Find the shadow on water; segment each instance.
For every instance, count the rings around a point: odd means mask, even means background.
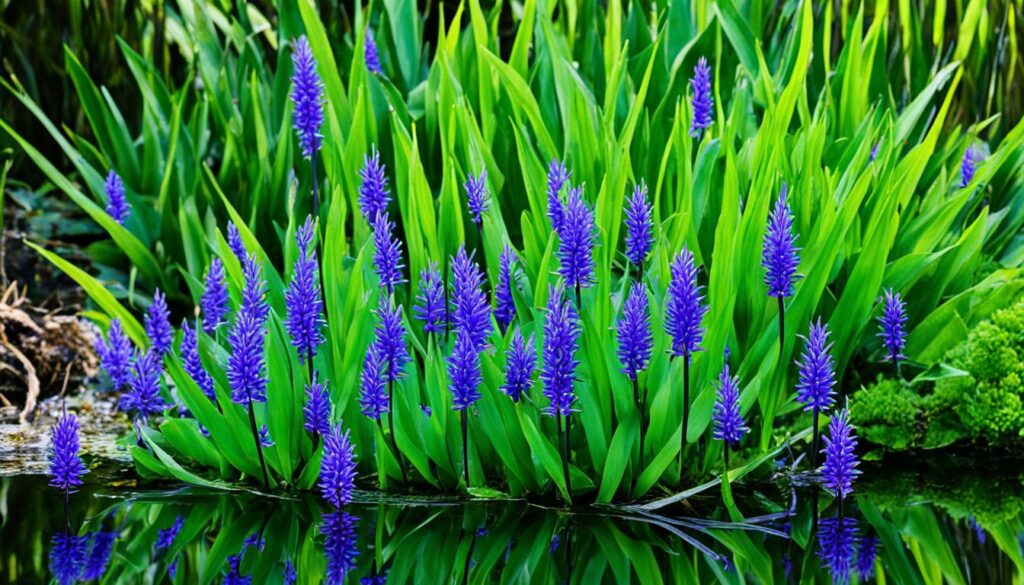
[[[341,512],[330,512],[312,493],[297,499],[270,498],[249,493],[204,492],[191,489],[168,491],[127,491],[93,483],[74,495],[66,518],[63,497],[40,476],[0,477],[0,582],[25,583],[288,583],[292,574],[296,583],[742,583],[869,582],[884,574],[887,582],[908,583],[955,582],[1010,583],[1024,575],[1021,477],[1011,472],[982,476],[958,467],[941,474],[905,466],[894,472],[888,464],[885,472],[867,470],[857,498],[848,498],[841,507],[822,492],[816,539],[812,539],[812,477],[784,472],[774,484],[739,486],[736,496],[745,517],[732,523],[716,492],[666,507],[606,507],[569,511],[545,508],[519,501],[497,502],[385,497],[367,492]]]

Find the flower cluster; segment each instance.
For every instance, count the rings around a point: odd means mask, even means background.
[[[120,389],[129,383],[131,374],[131,365],[133,349],[131,341],[123,331],[120,319],[111,319],[106,342],[101,339],[97,340],[96,347],[96,353],[109,376],[115,389]]]
[[[130,206],[127,202],[123,183],[120,177],[115,171],[111,169],[105,182],[104,188],[107,199],[107,203],[106,212],[119,224],[123,224],[127,220],[131,213]]]
[[[798,363],[799,369],[799,380],[797,386],[797,398],[804,406],[804,410],[811,410],[826,411],[833,403],[835,379],[834,372],[834,359],[831,354],[832,343],[828,341],[829,333],[827,325],[822,325],[820,320],[811,323],[809,333],[805,340],[805,346]]]
[[[518,327],[513,334],[510,347],[506,355],[505,381],[500,390],[517,403],[524,394],[528,395],[532,382],[532,377],[536,362],[536,354],[534,350],[534,339],[532,335],[526,341]]]
[[[182,325],[182,340],[180,348],[180,352],[183,366],[186,372],[192,379],[203,393],[212,401],[216,402],[216,396],[214,388],[214,380],[204,367],[200,357],[198,343],[197,333],[186,320]]]
[[[858,463],[855,451],[857,444],[857,438],[854,432],[854,428],[849,421],[849,415],[847,409],[841,409],[838,414],[832,416],[829,425],[829,435],[824,438],[826,446],[821,450],[825,455],[825,460],[820,470],[824,486],[831,491],[835,493],[837,498],[843,499],[853,491],[852,483],[860,471],[856,469]]]
[[[330,432],[325,434],[320,476],[318,484],[324,499],[336,509],[340,509],[351,501],[354,489],[354,484],[356,473],[356,464],[354,452],[350,439],[348,431],[343,431],[340,423],[331,428]]]
[[[516,314],[516,309],[512,291],[514,283],[518,282],[519,273],[517,264],[518,260],[514,250],[506,243],[499,260],[499,271],[497,284],[494,288],[494,299],[495,305],[494,312],[495,318],[503,331],[510,325]]]
[[[795,236],[792,228],[793,216],[787,200],[787,187],[784,183],[774,209],[769,217],[768,226],[764,238],[762,258],[762,266],[766,269],[765,283],[768,287],[770,296],[781,298],[793,295],[795,283],[799,277],[796,272],[799,261],[798,253],[799,249],[795,247]]]
[[[464,186],[467,197],[467,205],[472,217],[473,222],[480,228],[483,220],[482,216],[487,212],[490,202],[486,185],[486,170],[482,170],[479,175],[475,178],[471,175],[468,176]]]
[[[578,347],[580,331],[579,317],[573,304],[569,299],[563,299],[564,293],[560,288],[550,287],[544,323],[543,363],[540,378],[544,386],[543,392],[550,402],[543,412],[550,416],[568,415],[574,411],[573,404],[577,398],[574,392],[576,369],[579,364],[576,354]]]
[[[77,418],[74,414],[64,414],[54,427],[51,442],[52,447],[49,456],[49,465],[50,485],[68,493],[73,492],[78,487],[82,485],[82,476],[88,472],[79,454],[79,426]]]
[[[617,332],[618,346],[618,357],[623,366],[622,371],[633,381],[637,380],[639,372],[646,368],[651,358],[653,347],[653,336],[650,325],[650,319],[647,292],[643,285],[635,284],[631,289],[623,305],[622,315],[618,322]]]
[[[902,353],[906,340],[906,332],[904,326],[907,320],[906,305],[900,294],[888,288],[884,293],[884,306],[882,315],[877,319],[881,330],[878,334],[882,339],[886,354],[886,358],[895,364],[905,357]]]
[[[560,261],[559,272],[569,286],[577,289],[591,286],[594,282],[594,263],[593,254],[597,238],[593,212],[583,199],[582,186],[569,189],[567,200],[562,210],[561,226],[558,232],[560,240],[558,256]]]
[[[134,420],[145,422],[149,416],[154,416],[160,413],[169,406],[161,395],[160,377],[162,372],[159,359],[152,349],[135,355],[129,382],[130,390],[121,396],[118,407],[125,412],[132,413]]]
[[[225,279],[224,267],[220,258],[213,258],[210,263],[205,276],[205,287],[200,301],[203,318],[203,330],[208,334],[212,335],[223,322],[228,312],[229,297]]]
[[[719,377],[719,390],[712,417],[713,423],[713,438],[724,441],[727,445],[736,446],[744,435],[750,429],[745,426],[740,410],[739,397],[739,378],[730,375],[727,352],[726,362]]]
[[[299,137],[300,147],[305,158],[311,158],[320,150],[322,139],[320,132],[323,121],[323,100],[322,83],[317,70],[317,65],[306,37],[302,36],[295,41],[292,54],[293,70],[291,99],[294,103],[293,116],[293,125]]]
[[[232,351],[228,361],[227,378],[232,391],[232,401],[241,404],[252,402],[265,402],[267,380],[264,373],[264,344],[266,332],[266,319],[270,308],[264,298],[266,285],[262,275],[262,269],[255,255],[249,255],[244,264],[244,286],[241,306],[237,312],[229,340]]]
[[[314,375],[312,382],[306,386],[306,402],[303,410],[304,416],[304,427],[308,432],[325,436],[330,432],[330,415],[331,405],[329,395],[325,386],[317,381]]]
[[[169,319],[169,312],[164,293],[158,289],[154,293],[152,302],[144,319],[144,328],[152,347],[158,358],[162,358],[171,348],[173,341],[173,331]]]
[[[696,138],[700,137],[704,131],[713,125],[713,109],[714,103],[711,82],[711,69],[705,58],[701,57],[694,69],[694,74],[691,79],[693,116],[690,131],[690,136]]]
[[[626,229],[625,246],[625,255],[630,262],[636,265],[641,265],[649,254],[654,242],[653,227],[652,207],[647,198],[647,185],[641,180],[636,186],[625,211],[625,225]]]
[[[299,255],[294,264],[292,278],[285,293],[285,299],[287,316],[285,322],[292,344],[297,350],[300,360],[312,360],[319,346],[323,341],[322,328],[324,324],[322,294],[318,277],[318,270],[313,241],[314,237],[314,227],[312,217],[307,215],[306,221],[296,232]]]
[[[444,284],[435,262],[431,262],[427,268],[421,271],[416,299],[413,309],[414,317],[423,323],[424,332],[442,334],[446,329],[446,302]]]
[[[695,352],[700,350],[704,332],[701,322],[708,309],[703,303],[702,287],[697,284],[697,270],[692,253],[685,247],[676,255],[670,267],[671,280],[668,287],[665,314],[665,328],[672,340],[671,349],[672,355],[689,360]]]

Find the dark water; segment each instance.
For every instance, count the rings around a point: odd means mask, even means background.
[[[812,519],[813,488],[796,487],[810,479],[797,475],[772,484],[735,486],[738,515],[724,508],[717,487],[688,501],[655,510],[632,508],[578,508],[571,512],[516,501],[488,502],[417,498],[385,498],[368,493],[340,513],[333,513],[311,494],[291,500],[246,493],[203,492],[187,489],[134,491],[110,486],[112,478],[90,473],[92,483],[71,497],[66,512],[63,496],[47,486],[45,476],[0,477],[0,583],[283,583],[287,562],[294,566],[298,583],[787,583],[836,582],[846,576],[855,582],[918,583],[1015,583],[1024,577],[1021,466],[999,464],[997,472],[980,473],[973,461],[967,458],[938,465],[914,460],[895,466],[868,465],[855,497],[838,506],[820,494],[821,520]],[[869,540],[878,541],[874,562],[861,562]],[[857,568],[873,573],[865,582]],[[814,524],[819,538],[810,538]]]

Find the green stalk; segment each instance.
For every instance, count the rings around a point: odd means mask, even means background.
[[[682,426],[681,438],[679,455],[680,457],[680,477],[683,477],[684,459],[684,451],[687,440],[688,430],[690,382],[690,356],[689,351],[684,351],[683,357],[684,363],[684,384],[683,403]]]
[[[462,437],[463,457],[464,477],[466,489],[468,490],[470,486],[469,459],[468,458],[468,421],[466,412],[469,408],[464,408],[461,412],[461,427]]]
[[[634,399],[639,415],[639,450],[640,472],[642,472],[644,465],[645,429],[644,421],[645,417],[645,406],[640,395],[638,380],[635,376],[632,380]]]
[[[563,448],[561,454],[563,473],[568,501],[571,505],[571,496],[572,492],[569,468],[569,458],[570,454],[569,447],[569,420],[567,415],[560,414],[556,414],[558,436]],[[563,415],[565,418],[565,424],[563,430]]]
[[[393,416],[394,410],[393,391],[394,381],[389,379],[388,388],[389,403],[388,414],[388,423],[390,431],[390,438],[395,458],[401,471],[403,483],[408,484],[408,479],[404,463],[400,452],[397,446],[396,437],[396,430]]]
[[[781,362],[783,358],[784,348],[784,331],[785,327],[784,308],[784,299],[781,295],[777,297],[778,304],[779,326],[779,341],[780,345],[778,357],[779,361]]]
[[[248,412],[251,429],[259,459],[263,476],[263,484],[265,488],[269,487],[267,468],[262,450],[262,446],[259,439],[251,396],[248,401]]]

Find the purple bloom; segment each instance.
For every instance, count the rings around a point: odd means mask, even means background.
[[[410,359],[405,342],[405,329],[402,317],[402,305],[396,305],[390,300],[381,298],[377,314],[379,321],[376,329],[375,348],[383,364],[387,382],[392,382],[404,376],[404,368]]]
[[[697,270],[692,253],[685,247],[675,256],[670,268],[671,279],[668,286],[665,322],[665,329],[672,339],[671,353],[675,356],[681,356],[689,360],[693,353],[702,349],[700,345],[703,339],[704,330],[700,323],[708,308],[702,304],[703,297],[701,293],[702,287],[697,284]]]
[[[631,289],[623,305],[622,315],[618,322],[617,330],[618,350],[618,357],[623,366],[622,370],[631,380],[635,381],[640,371],[646,368],[651,358],[653,345],[653,335],[651,330],[647,292],[643,285],[634,284]]]
[[[805,345],[798,365],[800,369],[797,387],[797,398],[804,406],[804,411],[811,410],[826,411],[833,403],[833,387],[835,383],[834,370],[834,359],[830,353],[832,345],[828,340],[829,333],[827,325],[822,325],[819,317],[817,322],[811,323],[809,333],[805,339]]]
[[[373,222],[373,235],[375,251],[373,259],[375,268],[380,281],[380,286],[384,288],[389,295],[393,293],[395,286],[405,282],[402,273],[402,256],[401,242],[393,237],[394,223],[390,221],[387,213],[378,213]]]
[[[444,284],[435,262],[431,262],[429,266],[420,273],[416,302],[413,307],[413,312],[416,319],[424,322],[424,332],[429,333],[443,333],[445,329],[445,295]]]
[[[796,272],[799,262],[798,250],[795,246],[795,237],[792,226],[793,216],[787,201],[787,187],[784,183],[774,209],[770,215],[763,243],[762,266],[766,269],[765,282],[769,289],[769,295],[778,298],[793,296],[795,284],[799,277]]]
[[[570,175],[565,166],[556,159],[553,159],[549,166],[549,170],[547,176],[547,191],[548,215],[552,225],[552,229],[557,232],[561,230],[563,214],[563,206],[560,195],[561,190],[567,181]]]
[[[540,378],[544,386],[543,394],[549,399],[549,406],[543,410],[548,416],[567,415],[574,411],[572,407],[575,400],[574,387],[576,369],[579,363],[575,356],[578,347],[580,331],[578,315],[570,299],[563,300],[563,290],[550,287],[544,326],[543,361]]]
[[[701,56],[694,70],[694,75],[691,79],[691,85],[693,93],[692,102],[693,117],[690,130],[690,136],[696,138],[700,137],[703,131],[711,127],[713,123],[713,108],[714,104],[711,83],[711,69],[705,58]]]
[[[87,537],[60,532],[54,535],[51,541],[51,548],[49,556],[49,568],[56,582],[61,585],[71,585],[80,579],[86,560],[88,541]]]
[[[82,476],[89,471],[84,464],[79,454],[80,447],[79,440],[79,425],[75,414],[64,414],[53,428],[51,443],[52,449],[49,455],[49,464],[50,486],[58,488],[66,493],[74,492],[75,488],[82,485]]]
[[[518,283],[519,271],[517,265],[517,256],[510,246],[506,244],[500,256],[498,281],[494,289],[494,297],[495,307],[494,312],[495,318],[503,330],[510,325],[516,314],[516,309],[512,291],[513,282]]]
[[[203,317],[203,330],[208,334],[212,335],[223,321],[228,312],[229,297],[225,279],[223,264],[219,258],[212,258],[205,277],[205,287],[200,301]]]
[[[184,321],[181,328],[182,332],[182,340],[180,350],[181,357],[184,369],[203,393],[212,401],[218,400],[214,390],[214,381],[204,367],[200,357],[196,331],[189,326],[188,322]]]
[[[175,519],[172,525],[168,528],[159,530],[154,548],[154,552],[158,553],[171,547],[184,525],[184,517],[179,515]]]
[[[877,319],[881,329],[879,335],[883,341],[883,345],[886,351],[886,357],[896,365],[900,359],[905,357],[902,353],[905,343],[906,333],[904,326],[907,320],[906,305],[899,293],[887,288],[884,294],[884,305],[883,314]]]
[[[131,359],[133,349],[130,339],[124,334],[120,320],[115,318],[110,323],[106,343],[100,338],[96,345],[96,351],[116,390],[128,384],[130,379]]]
[[[285,323],[292,345],[296,348],[301,361],[312,360],[316,353],[318,347],[324,340],[321,330],[324,324],[323,313],[323,304],[318,276],[318,269],[313,244],[314,230],[312,216],[307,216],[305,223],[297,230],[296,239],[300,253],[293,267],[293,275],[285,294],[286,310],[287,314]]]
[[[173,340],[173,332],[169,320],[169,313],[164,293],[158,289],[154,293],[152,302],[144,319],[144,329],[158,358],[162,358],[171,348]]]
[[[105,193],[107,197],[107,204],[106,211],[117,223],[123,225],[130,215],[131,210],[126,198],[124,186],[121,179],[115,171],[111,169],[107,177],[105,184]]]
[[[976,537],[979,543],[983,544],[987,541],[986,533],[983,527],[982,527],[973,516],[968,518],[968,522],[969,526],[975,531]]]
[[[500,390],[517,403],[524,393],[528,394],[532,383],[532,377],[536,362],[536,354],[534,350],[534,339],[532,335],[525,341],[518,326],[512,336],[510,348],[506,356],[505,381]]]
[[[307,432],[326,436],[330,431],[330,415],[331,405],[328,392],[325,386],[317,381],[315,374],[312,383],[306,386],[306,401],[304,407],[304,427]]]
[[[229,223],[227,234],[228,245],[232,252],[236,257],[240,263],[245,263],[248,256],[246,248],[243,242],[239,231],[237,227],[234,223]]]
[[[326,582],[330,585],[339,585],[344,582],[346,575],[356,568],[356,558],[359,554],[357,546],[357,532],[358,518],[345,512],[337,511],[324,514],[320,530],[324,537],[324,552],[326,560]]]
[[[877,157],[878,152],[881,144],[881,142],[877,142],[871,149],[869,158],[869,162],[873,162]]]
[[[365,36],[364,51],[364,62],[368,70],[372,73],[383,75],[379,57],[379,51],[371,30],[367,29]]]
[[[145,422],[150,416],[159,414],[169,406],[160,394],[161,390],[160,379],[162,372],[160,362],[152,350],[136,355],[134,362],[130,379],[130,390],[121,396],[119,403],[119,407],[123,412],[133,412],[133,420]]]
[[[232,401],[241,404],[266,401],[266,391],[267,380],[264,376],[264,343],[266,332],[265,321],[269,308],[264,298],[265,285],[261,268],[254,255],[250,255],[244,264],[245,284],[243,292],[242,304],[236,315],[235,322],[229,337],[229,345],[233,349],[228,361],[227,378],[232,391]]]
[[[855,519],[846,517],[829,517],[821,519],[818,528],[818,539],[820,547],[818,554],[822,561],[822,567],[828,570],[832,578],[833,584],[849,584],[850,571],[857,543],[857,529]]]
[[[486,213],[490,203],[486,185],[486,170],[482,170],[477,178],[469,175],[464,185],[467,196],[467,205],[474,222],[479,229],[482,225],[482,215]]]
[[[360,171],[361,182],[358,201],[360,207],[367,221],[373,222],[377,216],[385,212],[391,199],[384,167],[380,161],[379,153],[374,146],[370,155],[365,155],[364,164]]]
[[[338,509],[351,502],[356,472],[355,454],[350,439],[348,431],[342,431],[342,426],[339,422],[324,437],[323,455],[321,463],[320,479],[318,485],[325,500]]]
[[[625,239],[625,254],[628,260],[634,264],[639,265],[644,262],[652,247],[654,241],[652,207],[647,198],[647,187],[642,180],[636,186],[632,196],[629,200],[625,213],[626,234]]]
[[[169,577],[172,581],[175,579],[179,560],[177,555],[167,566],[167,573]]]
[[[874,575],[878,541],[877,537],[873,535],[869,535],[860,542],[857,550],[856,569],[861,582],[866,582],[871,579]]]
[[[561,538],[559,534],[554,534],[551,539],[549,547],[549,554],[555,552],[559,547],[561,542]]]
[[[961,180],[960,187],[964,188],[972,181],[976,171],[976,163],[980,160],[976,158],[977,154],[974,148],[970,146],[964,152],[961,164]]]
[[[263,552],[265,545],[265,538],[261,538],[259,532],[255,532],[248,535],[243,544],[240,554],[244,554],[248,548],[255,547],[258,552]]]
[[[389,396],[385,389],[384,369],[385,367],[375,343],[371,343],[366,355],[360,379],[360,396],[359,400],[361,412],[373,420],[379,420],[382,414],[389,412]]]
[[[293,68],[291,99],[294,103],[293,124],[298,135],[303,156],[308,159],[320,150],[322,139],[320,132],[323,121],[323,100],[322,83],[317,71],[317,65],[306,37],[301,35],[294,43],[292,56]]]
[[[259,439],[260,443],[263,448],[269,448],[274,446],[274,441],[270,435],[268,427],[264,423],[259,431]]]
[[[736,446],[749,428],[745,426],[740,410],[738,385],[739,381],[738,377],[730,375],[730,371],[727,352],[726,362],[719,377],[719,389],[716,402],[713,411],[713,437],[717,440],[722,440],[730,446]]]
[[[252,577],[248,575],[240,575],[241,554],[238,555],[230,555],[227,560],[229,571],[224,577],[223,585],[251,585],[252,581]]]
[[[835,493],[838,498],[843,499],[853,491],[852,482],[861,473],[856,468],[858,461],[855,451],[857,444],[857,438],[853,426],[849,421],[848,410],[842,409],[837,414],[832,416],[829,425],[829,435],[824,437],[825,445],[821,452],[825,454],[825,460],[820,469],[824,487]]]
[[[285,565],[283,571],[283,581],[284,585],[294,585],[297,579],[297,574],[294,566],[291,559],[285,559]]]
[[[482,376],[479,351],[469,334],[461,330],[457,335],[453,351],[448,360],[448,371],[451,381],[450,388],[453,394],[453,410],[460,411],[466,409],[481,398],[479,387],[483,380]]]
[[[570,287],[578,288],[592,286],[594,279],[594,267],[593,252],[597,239],[597,233],[594,222],[593,212],[584,201],[582,195],[582,186],[569,189],[567,201],[563,208],[562,223],[559,233],[560,238],[559,255],[560,265],[559,272]]]
[[[467,255],[464,246],[460,246],[456,254],[451,260],[452,280],[451,316],[454,330],[458,332],[466,331],[478,349],[482,349],[491,330],[490,307],[482,288],[484,277],[472,254]]]
[[[89,538],[90,542],[88,552],[88,557],[81,574],[81,579],[86,581],[95,580],[100,580],[106,572],[110,560],[112,555],[114,545],[119,535],[117,532],[108,532],[100,531],[92,534]]]

